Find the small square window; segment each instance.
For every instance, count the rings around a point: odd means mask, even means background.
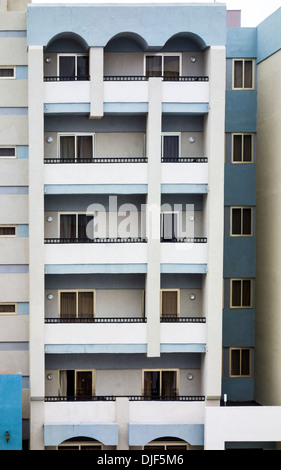
[[[17,310],[16,305],[15,303],[1,303],[0,306],[0,315],[4,315],[15,314]]]
[[[252,308],[252,289],[253,291],[252,279],[231,279],[231,283],[230,308]]]
[[[14,226],[0,226],[0,237],[15,237],[16,235],[16,227]]]
[[[232,134],[232,163],[253,163],[253,134],[244,134]]]
[[[230,236],[253,236],[253,208],[249,207],[231,207],[231,223]]]
[[[251,350],[248,348],[230,348],[230,377],[251,377]]]

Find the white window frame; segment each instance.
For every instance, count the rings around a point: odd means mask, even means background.
[[[16,238],[17,236],[17,226],[13,224],[0,224],[0,228],[14,228],[15,230],[15,234],[11,235],[1,235],[0,233],[0,239],[7,238]]]
[[[91,136],[92,138],[92,160],[95,156],[95,133],[79,132],[80,133],[73,132],[69,132],[71,133],[58,133],[57,144],[57,155],[61,158],[62,158],[60,154],[60,138],[63,137],[74,137],[74,145],[75,155],[74,159],[75,161],[79,161],[78,157],[77,156],[77,137],[84,136]]]
[[[77,57],[81,56],[85,56],[89,57],[89,54],[87,53],[61,53],[57,54],[57,76],[60,76],[60,57],[75,57],[75,76],[77,76]]]
[[[93,318],[95,317],[96,313],[96,290],[94,289],[61,289],[63,290],[58,290],[58,313],[59,319],[61,316],[61,293],[75,293],[76,295],[76,314],[75,318],[80,318],[78,314],[78,299],[79,295],[78,294],[82,292],[82,293],[87,292],[93,293]]]
[[[160,56],[162,57],[161,70],[161,77],[157,77],[160,78],[164,76],[164,62],[163,58],[166,56],[174,56],[179,57],[179,76],[182,76],[182,53],[174,53],[170,52],[164,53],[156,53],[150,52],[152,53],[148,53],[144,54],[144,63],[143,68],[144,72],[144,76],[146,76],[146,57],[149,56]]]
[[[84,215],[93,216],[93,219],[95,215],[94,211],[93,213],[89,213],[84,211],[76,211],[74,212],[68,211],[64,212],[58,212],[58,231],[59,237],[61,236],[60,231],[60,216],[63,215],[75,215],[76,217],[76,238],[78,238],[78,216],[80,215]]]
[[[232,89],[235,90],[254,90],[255,88],[255,59],[253,58],[235,58],[234,60],[233,58],[232,75]],[[242,85],[244,85],[245,71],[245,62],[252,61],[252,87],[246,87],[242,86],[241,88],[233,86],[235,85],[234,81],[235,77],[235,62],[239,62],[242,61]]]
[[[230,309],[252,309],[253,307],[253,279],[251,278],[231,278],[230,281]],[[233,299],[232,296],[233,285],[233,281],[241,281],[240,303],[240,305],[238,306],[232,304]],[[243,303],[243,282],[246,281],[250,281],[250,305],[248,306],[244,306]]]
[[[13,312],[0,312],[0,317],[2,316],[6,316],[17,315],[17,303],[15,302],[0,302],[1,307],[2,306],[13,305],[15,306],[15,311]]]
[[[230,209],[230,236],[233,237],[253,237],[253,207],[249,206],[231,206]],[[233,234],[232,231],[232,219],[233,221],[232,215],[233,209],[240,209],[241,213],[241,232],[243,232],[243,210],[246,209],[248,210],[249,208],[251,211],[251,233],[249,234],[242,234],[244,233],[237,234]]]
[[[5,155],[7,156],[0,156],[0,162],[3,159],[17,159],[17,146],[13,145],[0,145],[0,149],[14,149],[15,151],[15,155],[13,156]]]
[[[251,348],[247,347],[231,347],[229,351],[229,377],[236,378],[234,377],[244,378],[251,377],[252,375],[252,369],[251,365],[252,361],[252,352]],[[232,360],[232,352],[239,350],[240,352],[240,374],[236,375],[232,374],[232,366],[231,368]],[[246,375],[242,374],[242,351],[245,350],[249,351],[249,375]]]
[[[254,161],[254,133],[232,133],[231,142],[231,160],[232,164],[252,164]],[[237,136],[237,135],[242,137],[242,144],[241,149],[242,153],[241,157],[241,161],[234,161],[234,137]],[[243,160],[244,156],[244,136],[246,135],[250,135],[251,137],[251,160],[249,161],[245,161]]]
[[[15,80],[16,78],[16,66],[0,66],[0,69],[12,69],[13,71],[13,76],[9,77],[1,77],[0,75],[0,80]]]

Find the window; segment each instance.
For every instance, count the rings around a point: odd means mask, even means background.
[[[253,236],[253,209],[250,207],[231,207],[231,236]]]
[[[15,237],[16,235],[16,226],[7,226],[2,225],[4,226],[0,226],[0,237]]]
[[[78,161],[82,159],[92,159],[94,155],[94,135],[90,134],[82,134],[72,135],[68,134],[66,135],[59,135],[59,157],[62,159],[73,160]]]
[[[13,303],[1,303],[0,306],[0,315],[16,314],[17,312],[17,304]]]
[[[16,147],[14,146],[1,146],[0,149],[0,158],[16,158]]]
[[[178,212],[165,212],[161,213],[161,240],[167,242],[172,241],[176,241],[178,236],[179,230],[178,224],[179,222],[179,216]]]
[[[94,238],[94,228],[92,222],[94,216],[83,214],[60,214],[60,239],[79,239],[82,241],[90,238],[90,239]]]
[[[145,446],[144,445],[144,450],[155,450],[160,451],[158,450],[171,451],[176,450],[181,451],[188,450],[189,448],[189,444],[184,441],[180,439],[169,437],[165,437],[167,438],[160,438],[150,442],[150,443]]]
[[[232,134],[232,163],[253,163],[253,134]]]
[[[180,70],[181,66],[180,61],[181,57],[180,55],[166,54],[158,54],[154,55],[145,55],[145,75],[148,77],[180,77]]]
[[[58,450],[61,451],[86,451],[103,450],[104,448],[103,444],[102,444],[94,439],[82,437],[84,438],[71,438],[58,446]]]
[[[155,398],[166,397],[176,397],[178,394],[178,370],[143,370],[143,395]]]
[[[231,279],[231,303],[230,308],[252,308],[252,279]]]
[[[179,316],[179,297],[180,293],[179,289],[174,289],[172,290],[162,290],[161,293],[161,316],[164,317],[170,317],[174,318]]]
[[[233,84],[233,89],[254,89],[254,60],[250,59],[234,59]]]
[[[89,56],[86,54],[62,54],[58,56],[58,75],[61,79],[70,80],[89,80]]]
[[[230,377],[247,377],[251,376],[251,350],[248,348],[230,348]]]
[[[80,400],[85,401],[95,395],[95,370],[59,370],[59,396],[66,397],[70,400],[75,397],[75,400]]]
[[[2,67],[1,65],[0,70],[0,80],[3,79],[12,79],[16,78],[15,73],[15,67]]]
[[[86,290],[84,291],[60,291],[59,296],[59,316],[62,318],[93,318],[95,311],[95,291],[91,290],[91,291]]]
[[[175,135],[171,134],[165,134],[163,135],[162,136],[162,162],[174,160],[172,161],[178,161],[180,154],[180,136],[179,134]]]

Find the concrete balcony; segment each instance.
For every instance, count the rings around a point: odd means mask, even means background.
[[[202,237],[203,238],[198,238],[192,239],[185,241],[185,239],[179,239],[179,241],[171,242],[161,242],[161,264],[175,264],[179,265],[183,264],[198,265],[207,265],[208,259],[208,246],[207,239]]]

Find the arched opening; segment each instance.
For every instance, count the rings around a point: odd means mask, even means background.
[[[105,47],[105,52],[144,52],[147,48],[147,44],[145,40],[139,35],[135,33],[131,32],[123,32],[116,35],[110,39],[107,43]]]
[[[168,39],[162,49],[163,52],[200,52],[202,51],[207,47],[203,39],[197,35],[193,33],[189,32],[182,32],[174,35]]]
[[[74,33],[66,32],[58,35],[51,39],[47,45],[44,52],[44,76],[47,81],[62,81],[85,80],[89,80],[89,46],[83,38]]]
[[[68,439],[60,444],[58,445],[57,450],[62,451],[84,451],[91,450],[89,451],[98,450],[103,450],[104,447],[102,443],[92,438],[87,437],[83,436]]]
[[[144,446],[144,450],[155,451],[182,451],[189,450],[189,444],[183,440],[175,437],[169,436],[159,438],[155,439]]]

